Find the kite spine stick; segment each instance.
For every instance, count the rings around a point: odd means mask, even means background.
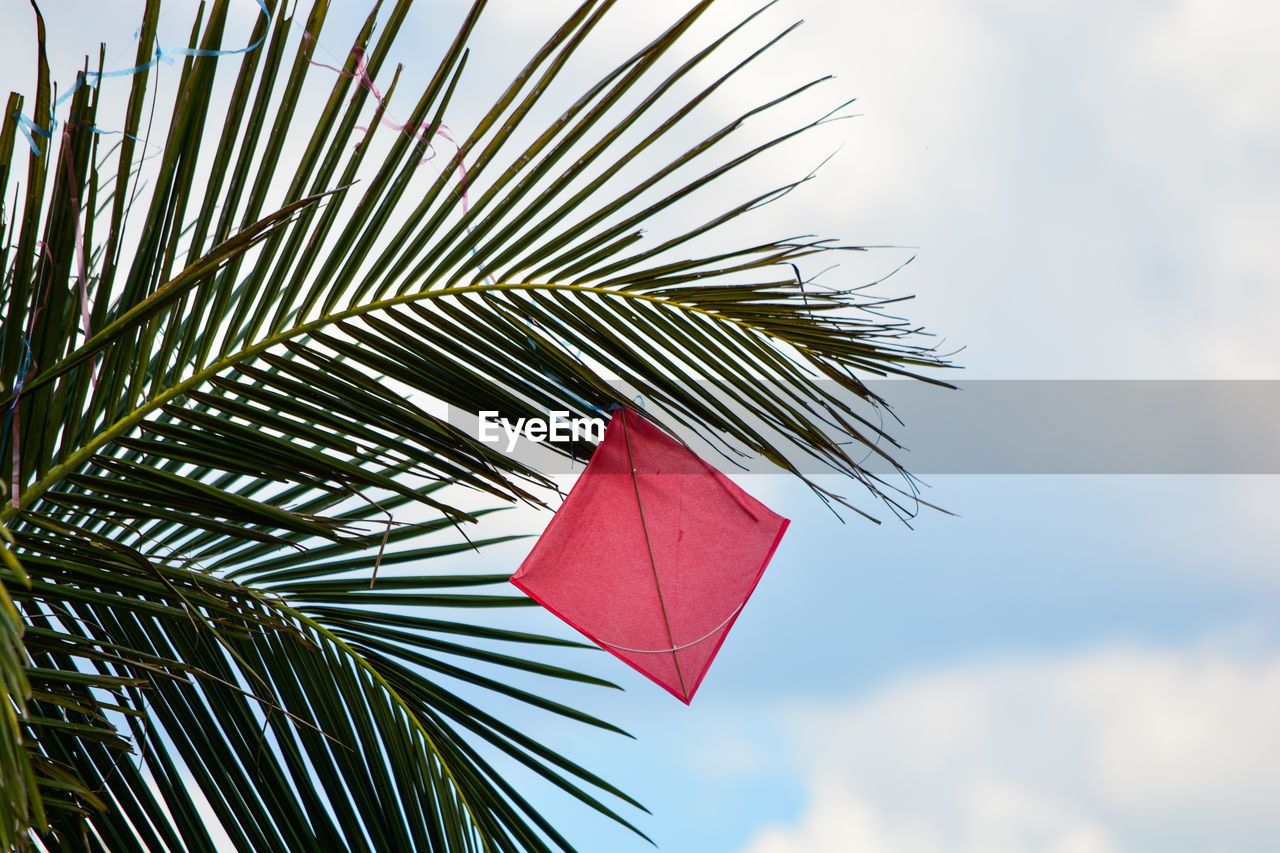
[[[644,533],[660,607],[666,629],[677,676],[680,683],[682,696],[687,700],[688,690],[684,680],[672,631],[662,592],[645,517],[633,459],[627,423],[627,411],[624,407],[620,413],[628,456],[628,464],[635,491],[642,529]]]

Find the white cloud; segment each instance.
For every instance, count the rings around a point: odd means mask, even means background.
[[[796,851],[856,851],[860,853],[936,853],[955,850],[1020,853],[1037,850],[1046,853],[1119,853],[1106,832],[1095,824],[1021,791],[990,784],[974,789],[971,804],[981,828],[974,833],[972,846],[952,846],[957,839],[924,825],[889,822],[855,791],[837,777],[827,776],[815,782],[813,802],[803,824],[794,829],[770,828],[761,833],[750,848],[750,853],[792,853]]]
[[[1280,114],[1270,107],[1280,96],[1280,7],[1265,0],[1149,2],[1129,0],[1085,8],[1068,0],[1040,2],[915,0],[875,5],[789,0],[772,9],[737,44],[753,46],[799,17],[807,24],[780,45],[740,87],[728,87],[710,108],[724,118],[793,83],[831,72],[838,78],[800,108],[763,116],[750,130],[758,134],[787,129],[845,98],[856,97],[857,120],[842,122],[736,173],[735,188],[765,186],[802,175],[837,148],[843,148],[814,181],[755,220],[735,226],[739,233],[823,233],[848,241],[919,246],[919,259],[884,290],[921,295],[905,312],[955,343],[970,345],[962,360],[984,377],[1280,377],[1269,319],[1280,311],[1280,257],[1270,250],[1270,236],[1280,224],[1280,169],[1272,153],[1280,142]],[[593,56],[602,65],[683,8],[673,0],[619,3],[602,28]],[[497,17],[503,33],[541,31],[571,3],[517,4]],[[844,260],[845,268],[823,279],[832,284],[863,283],[895,267],[906,255],[889,252]],[[748,0],[722,0],[703,33],[755,8]]]
[[[810,802],[794,824],[763,829],[743,853],[789,853],[815,850],[866,853],[1111,853],[1272,850],[1280,831],[1280,817],[1273,808],[1280,791],[1280,658],[1235,659],[1215,650],[1182,653],[1111,649],[1069,660],[981,665],[900,682],[849,706],[797,712],[790,721],[809,780]]]
[[[785,4],[810,19],[779,64],[835,72],[841,92],[857,96],[861,118],[838,128],[846,147],[802,199],[805,222],[850,240],[918,245],[920,257],[889,288],[921,295],[908,314],[969,348],[962,360],[984,376],[1272,377],[1280,373],[1270,320],[1280,309],[1280,262],[1267,236],[1280,227],[1280,169],[1273,154],[1280,142],[1280,117],[1271,106],[1280,96],[1280,7],[1263,2],[1224,4],[1208,0],[1156,3],[1132,0],[1083,8],[1079,3],[996,0],[967,4],[922,0],[868,6],[812,0]]]

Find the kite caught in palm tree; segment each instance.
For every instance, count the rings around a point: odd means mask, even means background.
[[[384,67],[411,2],[383,3],[354,34],[327,30],[328,2],[294,14],[280,0],[261,0],[251,32],[231,34],[230,10],[251,0],[211,0],[197,8],[186,44],[162,43],[160,0],[147,0],[132,63],[116,69],[91,56],[70,86],[56,90],[38,7],[35,92],[10,95],[0,130],[4,320],[0,332],[0,536],[0,848],[211,851],[222,834],[236,850],[571,850],[571,844],[503,774],[510,761],[630,827],[638,802],[484,708],[486,695],[512,699],[591,727],[613,726],[555,700],[555,681],[608,682],[539,659],[539,651],[579,643],[502,627],[502,609],[533,604],[506,584],[511,571],[437,571],[432,559],[470,551],[475,566],[498,537],[459,536],[494,507],[555,497],[548,474],[440,418],[437,406],[530,417],[561,409],[585,416],[613,401],[612,378],[634,387],[669,431],[692,430],[796,473],[814,459],[896,507],[896,494],[857,463],[878,436],[851,402],[870,398],[859,376],[914,373],[941,361],[863,290],[817,290],[799,281],[794,268],[844,247],[816,237],[741,242],[733,224],[806,178],[739,199],[705,222],[672,216],[685,199],[731,182],[735,170],[830,118],[740,144],[767,116],[816,84],[777,93],[707,134],[690,134],[689,122],[724,83],[768,55],[769,38],[708,78],[701,71],[743,42],[757,13],[708,41],[693,38],[703,0],[589,86],[571,81],[565,72],[616,3],[587,0],[571,12],[469,128],[449,123],[468,81],[469,46],[487,2],[476,0],[432,70]],[[129,91],[121,112],[104,109],[108,84]],[[345,38],[336,61],[315,50]]]

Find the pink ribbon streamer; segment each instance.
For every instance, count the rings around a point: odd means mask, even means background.
[[[11,490],[11,504],[14,509],[20,509],[20,502],[19,498],[20,488],[19,480],[21,476],[20,467],[19,403],[16,398],[13,405],[12,438],[12,467]]]
[[[352,72],[308,58],[310,64],[333,71],[341,76],[355,79],[371,93],[383,109],[380,124],[396,132],[409,131],[414,139],[424,142],[431,154],[420,162],[425,162],[433,157],[435,152],[427,133],[429,126],[426,122],[419,125],[409,123],[397,124],[387,117],[385,110],[386,104],[385,98],[369,74],[365,58],[365,51],[361,46],[352,47],[352,55],[355,59],[356,69]],[[442,125],[434,132],[455,147],[455,161],[458,168],[464,214],[469,212],[468,176],[461,148],[449,133],[446,126]],[[309,33],[304,33],[304,40],[311,44],[315,38]]]
[[[82,331],[86,342],[92,337],[91,324],[91,309],[88,292],[88,274],[86,254],[81,220],[80,187],[70,153],[70,128],[64,125],[63,142],[65,154],[64,159],[68,179],[75,233],[75,241],[78,269],[78,286],[80,301]],[[96,387],[96,371],[93,380]]]

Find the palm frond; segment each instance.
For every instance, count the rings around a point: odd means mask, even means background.
[[[0,225],[6,311],[0,333],[6,538],[0,581],[1,842],[107,850],[214,850],[205,807],[239,850],[570,850],[570,844],[504,776],[507,761],[635,830],[624,811],[640,804],[483,708],[484,697],[502,697],[606,731],[616,728],[524,685],[528,677],[606,685],[601,679],[538,660],[539,650],[575,643],[503,628],[500,613],[531,602],[507,591],[506,572],[433,574],[427,561],[504,540],[454,538],[489,512],[482,502],[542,501],[552,480],[437,416],[435,405],[529,417],[556,408],[586,414],[613,401],[610,374],[642,392],[651,416],[800,473],[810,461],[852,477],[899,511],[891,491],[858,464],[847,442],[878,446],[854,402],[874,399],[859,376],[907,374],[942,363],[862,290],[814,292],[792,270],[811,256],[856,249],[813,237],[736,245],[730,226],[809,178],[745,195],[700,225],[675,227],[674,209],[832,116],[737,147],[755,121],[810,94],[817,82],[780,93],[699,139],[685,139],[686,120],[787,33],[774,36],[696,86],[702,71],[750,32],[759,12],[705,43],[685,48],[711,0],[705,0],[564,104],[574,60],[615,2],[585,0],[542,45],[464,137],[446,129],[485,0],[475,2],[397,132],[388,116],[406,77],[397,67],[384,93],[375,87],[411,4],[405,0],[364,20],[340,72],[315,59],[330,5],[317,0],[303,21],[267,0],[243,49],[224,48],[230,0],[212,0],[197,13],[165,119],[143,128],[161,4],[148,0],[124,116],[99,117],[101,66],[85,68],[58,124],[40,22],[38,87],[31,102],[12,94],[0,133],[0,198],[6,198],[33,115],[26,178]],[[665,150],[670,159],[639,175],[634,167]],[[155,158],[142,162],[148,138],[164,136]],[[123,131],[109,146],[103,127]]]

